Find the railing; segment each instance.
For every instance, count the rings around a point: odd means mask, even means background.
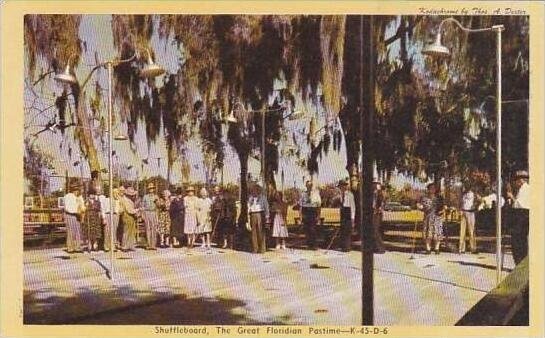
[[[528,308],[529,282],[529,269],[528,256],[522,261],[515,268],[496,288],[491,291],[463,316],[456,324],[458,326],[489,326],[512,325],[515,317],[526,317],[518,321],[527,321]],[[519,323],[519,325],[528,325],[528,323]]]

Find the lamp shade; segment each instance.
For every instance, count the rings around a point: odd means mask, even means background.
[[[422,50],[422,54],[427,55],[434,57],[444,57],[450,55],[449,49],[443,45],[442,46],[441,39],[441,34],[437,34],[435,42],[427,46]]]
[[[128,139],[128,137],[126,135],[122,134],[118,134],[114,136],[114,139],[118,141],[124,141]]]
[[[147,65],[143,68],[141,72],[141,76],[145,78],[153,78],[165,73],[165,70],[160,66],[154,63],[151,57],[152,56],[148,56],[148,61]]]
[[[68,63],[67,65],[64,72],[59,74],[55,75],[54,79],[62,83],[69,84],[77,84],[78,82],[75,76],[70,72],[70,67]]]

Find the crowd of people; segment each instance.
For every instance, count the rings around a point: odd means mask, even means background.
[[[529,173],[523,169],[515,172],[513,185],[507,184],[500,203],[504,217],[503,226],[507,225],[507,229],[511,236],[511,249],[516,265],[528,255],[528,239],[530,198],[529,191]],[[426,254],[433,252],[439,255],[441,248],[441,243],[444,238],[444,216],[447,206],[436,184],[431,182],[427,187],[427,193],[420,201],[417,206],[424,213],[423,232]],[[469,253],[478,253],[476,237],[476,213],[480,205],[490,204],[488,208],[496,208],[495,194],[484,197],[474,192],[470,184],[466,182],[463,186],[458,207],[460,214],[460,225],[458,254],[466,254],[466,243],[469,239]],[[489,204],[487,198],[492,200]]]
[[[218,247],[234,249],[235,238],[240,232],[237,226],[237,208],[235,199],[223,192],[221,186],[215,186],[211,198],[205,188],[200,189],[197,194],[193,186],[176,188],[173,193],[166,189],[159,195],[154,184],[150,182],[146,187],[146,193],[140,198],[135,188],[121,186],[113,189],[112,201],[94,174],[85,200],[78,184],[71,185],[69,193],[64,198],[64,209],[67,232],[67,252],[81,252],[85,245],[88,250],[135,250],[138,234],[137,222],[142,219],[145,230],[145,250],[155,250],[159,247],[186,246],[190,248],[199,245],[204,248],[211,248],[213,239]],[[277,191],[267,196],[257,183],[250,188],[248,199],[248,221],[245,225],[252,252],[261,254],[267,250],[267,236],[274,238],[276,249],[286,249],[286,240],[289,236],[287,225],[288,204],[282,192]],[[527,254],[529,195],[528,175],[526,171],[518,171],[515,176],[514,189],[507,189],[505,202],[514,212],[510,212],[511,243],[515,262],[520,262]],[[434,253],[439,254],[444,236],[444,222],[447,206],[438,186],[431,182],[427,187],[427,193],[417,202],[417,208],[423,212],[422,235],[426,254]],[[319,236],[317,229],[320,221],[322,201],[319,190],[314,186],[312,181],[307,181],[299,200],[296,204],[304,231],[307,249],[317,249]],[[477,205],[484,199],[474,192],[469,184],[464,184],[458,208],[460,212],[460,231],[458,251],[461,255],[466,252],[466,240],[469,239],[469,252],[477,253],[475,216]],[[338,249],[350,252],[356,215],[356,201],[348,182],[343,180],[338,183],[339,192],[335,204],[339,207],[340,222],[338,241]],[[375,253],[384,253],[382,220],[386,198],[379,181],[374,181],[372,202],[373,212],[372,221]],[[111,234],[117,235],[119,225],[122,235],[114,238],[115,246],[111,247]]]
[[[172,193],[166,189],[157,195],[154,183],[149,183],[146,187],[146,192],[140,199],[135,188],[121,186],[113,189],[111,200],[107,189],[103,189],[100,184],[91,184],[88,190],[88,195],[84,200],[80,184],[72,184],[64,198],[64,215],[67,232],[67,249],[68,253],[102,250],[106,251],[120,249],[124,251],[131,251],[135,249],[139,233],[137,226],[139,219],[143,222],[145,230],[145,250],[155,250],[159,247],[181,246],[185,237],[187,246],[192,249],[200,238],[200,247],[210,248],[213,234],[217,234],[223,248],[232,247],[234,233],[236,210],[234,201],[229,201],[224,195],[220,187],[214,187],[214,196],[210,198],[206,189],[202,188],[196,196],[194,186],[188,186],[184,193],[183,188],[178,188]],[[115,247],[111,247],[112,239],[110,234],[114,234]],[[122,231],[122,236],[116,236]],[[123,230],[118,231],[120,225]]]

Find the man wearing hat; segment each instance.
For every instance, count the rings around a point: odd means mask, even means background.
[[[123,228],[122,251],[133,251],[135,247],[137,231],[137,222],[138,210],[135,206],[135,200],[137,195],[137,191],[131,187],[127,188],[120,191],[120,196],[121,218],[123,224]]]
[[[353,225],[354,225],[356,208],[354,196],[352,192],[348,188],[349,185],[347,181],[341,180],[338,185],[340,189],[340,218],[341,226],[340,230],[341,250],[346,252],[350,251],[351,247],[351,237]]]
[[[514,184],[516,195],[515,195],[510,191],[507,192],[507,197],[512,201],[513,211],[513,223],[511,226],[511,243],[514,260],[516,264],[520,263],[528,254],[528,238],[529,224],[530,194],[530,190],[528,181],[529,177],[528,172],[524,170],[520,170],[515,173],[515,180]]]
[[[152,182],[147,185],[147,193],[143,197],[141,203],[140,209],[142,210],[142,216],[144,221],[146,232],[147,245],[146,250],[156,250],[157,234],[157,228],[159,223],[157,205],[159,198],[155,191],[155,186]]]
[[[64,218],[66,226],[67,240],[67,252],[69,253],[82,252],[81,245],[82,237],[80,220],[85,209],[85,205],[79,185],[73,182],[69,187],[69,192],[64,197]]]

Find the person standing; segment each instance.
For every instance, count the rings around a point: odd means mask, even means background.
[[[513,257],[515,264],[519,264],[528,254],[529,215],[531,195],[530,197],[529,177],[528,172],[524,170],[520,170],[515,173],[515,178],[514,187],[516,192],[516,196],[513,192],[507,192],[507,197],[512,200],[513,214],[513,223],[511,231],[511,242]]]
[[[438,194],[436,186],[433,182],[427,185],[427,195],[423,197],[420,203],[419,208],[423,210],[424,214],[423,228],[426,250],[426,254],[430,254],[432,242],[434,243],[434,250],[435,254],[439,254],[441,241],[443,237],[443,221],[442,217],[445,207],[442,197]]]
[[[341,251],[347,252],[351,250],[351,238],[353,226],[355,219],[355,211],[356,213],[355,201],[353,193],[348,189],[349,184],[345,180],[340,181],[338,186],[340,189],[340,231]]]
[[[260,186],[256,184],[252,188],[248,203],[249,205],[248,210],[251,229],[251,233],[252,253],[264,253],[266,250],[265,225],[269,220],[269,205],[266,197],[262,192]]]
[[[84,234],[87,238],[88,251],[98,251],[98,243],[102,237],[102,225],[101,202],[100,202],[102,194],[100,185],[98,186],[94,185],[90,185],[89,191],[89,195],[86,202],[86,208],[85,219],[83,223],[85,229]]]
[[[300,203],[301,208],[301,212],[300,217],[303,223],[305,230],[307,246],[309,249],[314,250],[316,249],[316,228],[319,221],[321,204],[321,198],[318,190],[313,187],[313,183],[309,180],[310,181],[306,181],[306,191],[302,195]]]
[[[187,236],[187,243],[189,249],[193,248],[195,241],[197,230],[198,223],[197,218],[197,211],[198,197],[194,195],[195,190],[193,186],[189,186],[187,189],[187,195],[184,197],[183,202],[185,207],[184,220],[184,232]]]
[[[104,251],[108,251],[112,249],[116,252],[115,243],[113,248],[111,248],[111,240],[112,228],[113,226],[114,240],[116,235],[118,226],[121,209],[120,202],[120,197],[124,192],[124,187],[123,187],[113,189],[113,210],[110,209],[111,205],[110,201],[109,190],[106,191],[103,197],[100,202],[103,223],[104,225]],[[112,214],[112,219],[113,223],[111,223],[110,214]]]
[[[138,192],[129,186],[126,190],[121,187],[118,192],[119,192],[120,219],[121,219],[123,226],[122,251],[134,251],[136,243],[138,210],[135,206],[135,200]]]
[[[476,253],[475,221],[475,204],[476,198],[474,193],[472,190],[470,185],[466,183],[463,188],[463,192],[460,201],[460,208],[461,214],[460,229],[459,248],[458,253],[461,254],[465,253],[466,249],[466,233],[469,238],[469,246],[471,253]]]
[[[374,237],[374,253],[379,254],[385,253],[383,239],[382,234],[383,236],[382,224],[383,214],[385,199],[381,184],[376,178],[373,182],[373,199],[372,204],[373,210],[372,221]]]
[[[170,246],[170,242],[169,238],[170,236],[171,222],[169,210],[171,201],[171,194],[169,190],[165,189],[162,194],[157,203],[158,207],[158,219],[159,217],[158,231],[160,238],[160,247]]]
[[[155,192],[155,186],[152,182],[147,185],[147,194],[144,195],[141,201],[141,209],[146,231],[146,237],[147,243],[146,250],[156,250],[157,240],[157,229],[159,222],[158,214],[158,210],[157,206],[159,198]]]
[[[202,242],[201,247],[211,248],[211,234],[212,230],[211,215],[212,200],[208,196],[207,190],[203,187],[200,191],[200,197],[197,204],[197,216],[198,228],[197,233],[201,234],[202,238]]]
[[[232,201],[226,198],[220,186],[216,186],[214,189],[214,195],[212,201],[212,218],[214,226],[213,228],[218,231],[218,236],[219,242],[221,242],[224,249],[228,247],[232,249],[234,244],[235,220],[235,214],[234,205]]]
[[[85,210],[85,204],[81,194],[80,186],[74,183],[70,185],[69,193],[64,196],[64,219],[66,224],[67,240],[66,244],[68,253],[82,253],[81,243],[82,239],[81,228],[81,218]]]
[[[184,234],[184,219],[185,209],[183,197],[183,189],[179,186],[175,191],[175,193],[170,203],[169,212],[171,224],[170,232],[171,238],[171,245],[177,246],[180,245],[182,238]]]
[[[288,230],[286,224],[287,211],[288,207],[286,201],[284,200],[282,192],[277,191],[274,196],[272,210],[274,214],[273,223],[273,230],[272,235],[276,240],[276,249],[286,249],[285,239],[289,237]]]

